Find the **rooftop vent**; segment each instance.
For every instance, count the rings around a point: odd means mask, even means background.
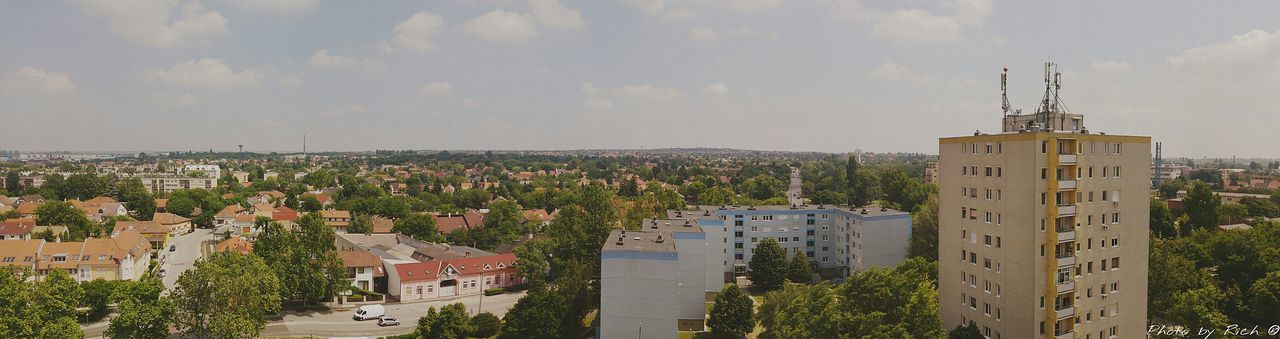
[[[722,205],[718,208],[721,210],[725,210],[726,208],[726,206],[725,205]]]
[[[656,239],[655,242],[658,243],[662,243],[665,241],[661,234],[659,234]]]
[[[706,212],[705,210],[704,216],[711,216],[711,213],[708,209]]]
[[[826,207],[822,204],[821,204],[816,208],[820,209],[824,209]]]
[[[683,226],[686,227],[691,227],[692,225],[691,221],[687,220],[686,219]]]
[[[676,212],[675,210],[675,216],[678,218],[682,216],[682,212],[677,210]]]
[[[798,208],[797,207],[795,203],[791,204],[790,209],[794,210]]]
[[[748,208],[748,210],[754,210],[756,209],[754,205],[750,205]]]
[[[615,244],[620,246],[623,245],[624,245],[624,237],[622,236],[620,236]]]

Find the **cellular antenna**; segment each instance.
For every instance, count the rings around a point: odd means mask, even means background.
[[[1008,116],[1011,110],[1011,106],[1007,97],[1007,78],[1008,68],[1004,67],[1000,76],[1000,87],[1002,99],[1002,110],[1004,115]]]

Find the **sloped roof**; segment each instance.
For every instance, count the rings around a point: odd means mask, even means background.
[[[151,234],[168,233],[172,232],[172,226],[167,224],[162,224],[154,220],[152,221],[117,221],[113,230],[113,234],[122,234],[126,231],[131,230],[135,230],[144,234]]]
[[[225,252],[232,251],[246,255],[252,253],[252,243],[240,237],[235,236],[218,243],[215,247],[215,252]]]
[[[37,239],[35,240],[0,240],[0,266],[23,266],[30,267],[36,260],[36,254],[43,242],[42,240]]]
[[[352,217],[350,211],[336,210],[323,210],[319,212],[323,218],[344,218],[349,219]]]
[[[246,209],[238,204],[232,204],[225,207],[216,214],[215,217],[222,218],[233,218],[241,212]]]
[[[0,235],[24,235],[30,233],[36,225],[34,219],[8,219],[0,223]]]
[[[19,214],[24,215],[34,215],[39,207],[42,206],[42,203],[36,202],[24,202],[16,209]]]
[[[165,225],[172,225],[186,222],[190,221],[190,219],[171,213],[155,213],[152,220]]]
[[[109,197],[103,196],[99,196],[84,202],[92,205],[99,205],[109,203],[119,203],[114,199]]]

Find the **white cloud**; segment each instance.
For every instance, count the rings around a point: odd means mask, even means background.
[[[205,58],[198,60],[193,60],[176,64],[168,69],[150,69],[145,72],[145,77],[149,80],[176,86],[191,87],[202,87],[214,89],[227,90],[242,87],[257,86],[263,75],[253,70],[244,70],[236,72],[225,64],[222,59],[215,59]]]
[[[282,87],[289,88],[296,88],[302,86],[302,81],[298,76],[289,75],[291,76],[286,76],[279,79],[279,83]]]
[[[674,88],[662,88],[646,84],[644,85],[625,85],[613,91],[613,95],[618,98],[625,98],[651,100],[668,100],[680,97],[681,95],[680,91]]]
[[[938,16],[919,9],[899,10],[874,23],[872,27],[874,32],[878,35],[886,38],[896,44],[935,44],[955,42],[962,40],[961,33],[963,26],[959,21],[952,17]]]
[[[696,15],[694,11],[682,6],[668,6],[666,0],[622,0],[632,7],[642,11],[648,14],[664,18],[670,20],[682,20],[690,18]]]
[[[718,83],[711,84],[702,89],[701,93],[706,94],[721,95],[728,94],[729,90],[727,86],[724,82],[716,82]]]
[[[465,29],[472,34],[489,41],[515,43],[522,43],[527,41],[538,34],[535,21],[532,15],[501,10],[495,10],[465,23]]]
[[[943,4],[953,12],[949,15],[941,15],[924,9],[914,8],[883,11],[865,8],[860,0],[824,0],[833,15],[851,22],[869,24],[874,34],[898,45],[937,45],[962,41],[965,32],[984,25],[985,21],[993,15],[994,11],[990,0],[952,0]]]
[[[1126,72],[1133,70],[1133,66],[1127,63],[1118,61],[1095,61],[1090,64],[1090,69],[1094,71],[1111,73]]]
[[[38,68],[28,66],[21,68],[7,76],[4,80],[3,84],[7,87],[17,88],[51,94],[71,93],[75,91],[75,86],[70,77],[66,73],[52,72]]]
[[[365,59],[358,59],[341,55],[331,54],[325,49],[321,49],[313,54],[312,58],[309,60],[309,64],[316,67],[353,70],[360,70],[371,73],[381,72],[385,70],[385,65],[367,58]]]
[[[432,41],[439,29],[445,26],[445,21],[441,16],[428,12],[418,12],[406,21],[398,23],[395,27],[391,43],[398,46],[418,51],[426,51],[434,47]]]
[[[1214,65],[1219,66],[1235,63],[1257,61],[1276,57],[1280,52],[1280,32],[1269,32],[1255,29],[1243,34],[1234,36],[1228,42],[1189,49],[1179,55],[1167,58],[1167,63],[1174,66]]]
[[[529,4],[535,18],[540,24],[559,29],[579,29],[584,27],[585,23],[582,18],[580,9],[572,9],[567,7],[558,0],[530,0]]]
[[[134,43],[148,46],[167,47],[181,46],[190,41],[197,41],[228,33],[227,19],[217,12],[206,9],[197,2],[188,2],[179,7],[179,1],[111,0],[88,0],[83,2],[84,10],[91,14],[109,18],[112,30]]]
[[[451,95],[454,91],[454,86],[451,82],[446,81],[442,82],[437,82],[428,84],[421,87],[420,90],[424,95],[433,96],[444,96]]]
[[[280,13],[302,11],[306,11],[314,8],[317,0],[223,0],[234,6],[243,10],[254,12],[271,12]]]
[[[688,36],[690,40],[698,42],[705,42],[714,40],[718,38],[719,34],[715,31],[711,29],[702,27],[695,27],[690,30]]]
[[[602,90],[591,83],[585,83],[580,87],[580,91],[584,94],[589,95],[597,95],[603,93]]]
[[[584,101],[583,105],[589,108],[599,110],[606,110],[611,109],[615,106],[613,100],[607,98],[597,97],[586,97]]]
[[[872,69],[869,74],[873,78],[883,80],[897,84],[920,85],[926,85],[934,83],[938,80],[935,77],[917,72],[895,62],[886,62]]]
[[[174,106],[185,107],[192,106],[197,102],[197,98],[192,95],[188,93],[183,94],[178,96],[173,99]]]
[[[729,4],[732,9],[742,12],[751,12],[776,7],[783,1],[779,0],[729,0]]]

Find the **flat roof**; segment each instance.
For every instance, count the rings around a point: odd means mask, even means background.
[[[973,135],[938,138],[941,144],[980,141],[1024,141],[1037,140],[1051,137],[1073,139],[1085,141],[1118,141],[1136,143],[1150,143],[1151,136],[1141,136],[1094,133],[1083,133],[1067,131],[1041,131],[1039,132],[1009,132],[987,133],[979,132]]]
[[[714,214],[720,211],[745,212],[748,211],[784,211],[798,213],[803,213],[807,211],[841,211],[853,214],[865,216],[909,215],[908,212],[876,206],[871,206],[854,208],[829,204],[806,204],[802,205],[796,205],[794,208],[790,205],[764,205],[752,206],[734,205],[718,206],[698,205],[690,206],[694,211],[683,211],[681,214],[685,215],[692,214],[699,216],[705,215],[705,211],[710,211]],[[668,216],[673,216],[675,211],[668,211]]]
[[[627,251],[650,252],[668,252],[672,253],[676,252],[676,246],[670,232],[664,231],[632,230],[613,230],[603,247],[602,251]],[[662,242],[657,241],[661,236]]]
[[[654,231],[676,233],[703,233],[703,231],[693,219],[661,219],[645,218],[641,224],[642,230],[649,231]]]

